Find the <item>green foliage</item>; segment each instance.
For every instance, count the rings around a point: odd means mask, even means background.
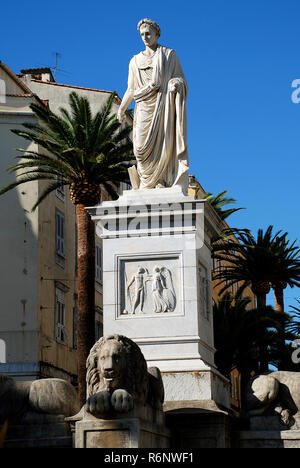
[[[133,158],[132,142],[129,137],[131,130],[130,126],[122,127],[118,121],[116,115],[112,113],[112,107],[115,97],[115,93],[111,94],[99,112],[92,116],[90,105],[87,98],[78,96],[74,91],[69,95],[70,112],[61,107],[59,116],[52,112],[48,107],[33,103],[30,107],[40,123],[23,123],[24,130],[11,130],[17,135],[37,145],[37,151],[30,151],[23,148],[17,150],[22,154],[16,158],[20,161],[9,167],[8,172],[16,174],[16,180],[0,190],[1,195],[21,184],[39,180],[46,180],[50,182],[34,204],[33,210],[41,203],[48,194],[62,186],[76,184],[85,181],[89,184],[102,186],[110,192],[115,194],[113,183],[120,182],[128,182],[128,166]]]
[[[292,310],[291,310],[290,314],[291,320],[289,326],[289,330],[293,333],[300,339],[300,308],[299,308],[295,306],[290,306]],[[300,302],[298,299],[297,301],[300,306]]]
[[[286,339],[290,339],[294,336],[284,332],[283,322],[289,322],[289,318],[287,314],[277,314],[270,305],[263,309],[249,309],[250,299],[241,297],[233,296],[227,291],[213,308],[214,324],[214,344],[216,349],[215,360],[217,367],[222,374],[228,376],[233,367],[237,367],[240,373],[244,376],[249,376],[252,371],[258,371],[261,357],[260,352],[261,348],[267,351],[265,357],[269,363],[275,365],[278,361],[283,359],[281,345]]]
[[[235,203],[237,201],[236,200],[232,198],[226,197],[227,191],[225,190],[216,195],[211,194],[213,193],[208,192],[204,194],[203,198],[207,200],[211,205],[217,213],[222,220],[224,220],[230,216],[232,214],[244,208],[233,208],[224,210],[223,207],[229,204]],[[195,197],[197,197],[200,189],[198,188],[195,193]]]
[[[287,238],[288,233],[279,231],[273,234],[273,226],[269,226],[265,233],[260,228],[256,238],[252,235],[250,231],[236,231],[235,238],[229,237],[222,241],[221,239],[213,244],[213,257],[226,262],[226,268],[216,274],[214,278],[221,281],[218,284],[226,283],[221,290],[222,293],[233,284],[240,283],[238,293],[241,294],[247,287],[260,282],[267,282],[273,284],[279,281],[284,281],[291,287],[296,286],[300,287],[300,251],[294,242],[290,243]]]

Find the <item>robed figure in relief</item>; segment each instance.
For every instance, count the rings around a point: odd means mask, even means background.
[[[134,98],[135,106],[133,130],[133,140],[134,152],[137,162],[137,172],[130,172],[133,188],[150,188],[170,187],[176,185],[184,186],[187,179],[188,162],[187,141],[187,125],[186,112],[187,84],[178,58],[174,50],[160,45],[157,42],[160,32],[160,28],[153,20],[143,19],[138,23],[138,28],[146,49],[133,57],[130,62],[129,67],[128,87],[125,93],[118,112],[118,117],[121,122],[125,121],[125,112]]]

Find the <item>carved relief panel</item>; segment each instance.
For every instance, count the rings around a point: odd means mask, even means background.
[[[198,265],[198,280],[199,302],[199,306],[200,312],[205,318],[209,319],[210,305],[210,284],[208,276],[208,272],[206,268],[199,262]]]
[[[120,305],[121,303],[120,315],[125,316],[136,316],[179,313],[181,305],[181,273],[179,257],[171,257],[145,258],[140,259],[129,260],[121,259],[120,278]]]

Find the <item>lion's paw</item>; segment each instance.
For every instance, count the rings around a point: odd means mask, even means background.
[[[92,414],[101,414],[109,411],[110,407],[110,396],[109,392],[105,391],[101,391],[91,396],[87,399],[85,406],[86,411]]]
[[[125,390],[121,389],[118,389],[113,392],[111,399],[111,402],[114,409],[118,412],[124,412],[124,413],[128,412],[133,409],[134,404],[133,403],[133,399],[132,395]]]
[[[281,420],[283,424],[283,425],[288,426],[290,424],[291,416],[291,412],[287,409],[286,409],[281,412]]]

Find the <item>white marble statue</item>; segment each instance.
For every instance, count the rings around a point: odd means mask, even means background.
[[[134,99],[135,107],[133,131],[133,140],[134,152],[137,162],[137,171],[135,175],[130,171],[133,188],[153,188],[170,187],[175,185],[186,186],[188,165],[186,104],[187,94],[187,83],[175,51],[167,47],[159,45],[157,41],[160,35],[160,29],[157,23],[148,19],[142,19],[138,24],[138,30],[145,45],[145,50],[134,56],[130,61],[129,68],[128,86],[118,112],[118,118],[120,122],[125,122],[125,111]]]

